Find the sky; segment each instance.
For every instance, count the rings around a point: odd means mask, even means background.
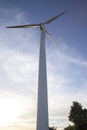
[[[87,44],[87,1],[85,0],[37,0],[4,0],[0,0],[0,130],[30,130],[28,129],[35,130],[36,128],[37,101],[38,72],[40,37],[40,32],[39,28],[33,29],[7,29],[6,26],[37,23],[43,22],[52,17],[63,11],[67,10],[67,13],[62,16],[49,25],[46,26],[46,28],[50,34],[55,38],[56,44],[52,43],[47,36],[45,40],[46,44],[47,69],[48,85],[48,94],[49,116],[49,126],[57,126],[58,130],[62,130],[71,123],[68,120],[69,111],[73,101],[77,101],[82,104],[83,108],[87,108],[87,100],[86,102],[87,96],[87,50],[86,52]]]

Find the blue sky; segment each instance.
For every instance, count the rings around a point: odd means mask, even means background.
[[[76,101],[80,102],[83,106],[87,108],[87,104],[86,100],[87,96],[87,50],[86,52],[87,44],[87,35],[86,37],[87,31],[87,0],[81,0],[50,0],[44,1],[40,0],[36,1],[32,0],[0,0],[0,116],[0,130],[19,130],[30,129],[34,130],[36,125],[36,119],[37,97],[38,73],[39,49],[40,33],[39,29],[7,29],[6,26],[15,25],[37,23],[42,22],[52,17],[65,10],[67,10],[67,13],[46,27],[49,33],[54,37],[56,41],[56,45],[52,44],[52,42],[46,37],[47,62],[48,78],[48,92],[49,98],[48,96],[49,104],[49,122],[50,126],[57,126],[59,130],[61,130],[69,124],[68,117],[69,112],[72,101]]]

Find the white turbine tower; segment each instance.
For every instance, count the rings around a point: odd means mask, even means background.
[[[39,70],[38,85],[38,97],[37,112],[37,128],[35,129],[40,130],[49,130],[48,112],[48,103],[47,88],[47,79],[46,64],[46,59],[45,44],[45,33],[47,34],[50,39],[54,42],[55,42],[51,35],[48,32],[45,27],[45,25],[49,24],[62,15],[67,11],[65,11],[61,13],[54,17],[50,19],[45,22],[37,24],[24,25],[14,26],[10,26],[6,28],[33,28],[40,27],[41,35],[40,44],[40,48],[39,63]]]

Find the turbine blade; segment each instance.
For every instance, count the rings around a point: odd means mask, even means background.
[[[40,24],[33,24],[29,25],[24,25],[12,26],[7,26],[7,28],[35,28],[40,26]]]
[[[55,39],[50,35],[46,29],[45,27],[44,30],[49,38],[53,43],[56,43]]]
[[[35,24],[25,25],[11,26],[7,26],[6,28],[33,28],[40,27],[42,25],[51,23],[53,21],[62,15],[66,13],[66,11],[63,12],[54,17],[50,19],[45,22],[39,24]]]
[[[44,24],[48,24],[52,22],[59,17],[66,13],[68,11],[65,11],[61,13],[54,17],[50,19],[45,22],[44,23]]]

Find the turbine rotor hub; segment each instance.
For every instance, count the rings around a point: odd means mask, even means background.
[[[45,28],[43,24],[41,24],[40,27],[41,30],[45,31]]]

